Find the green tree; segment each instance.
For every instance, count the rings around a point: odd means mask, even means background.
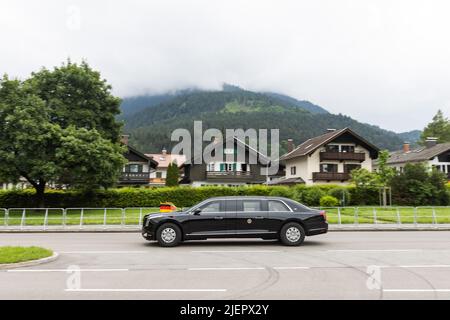
[[[425,165],[421,163],[415,164],[407,164],[404,168],[403,172],[397,175],[391,180],[391,184],[393,195],[395,202],[399,204],[419,206],[428,205],[447,205],[449,202],[449,197],[446,188],[446,178],[442,173],[435,170],[430,171]]]
[[[165,184],[167,186],[178,186],[179,184],[179,170],[177,164],[173,163],[170,163],[167,170],[167,174]]]
[[[78,128],[95,129],[105,138],[115,142],[120,140],[121,123],[116,121],[116,116],[120,114],[120,104],[121,100],[111,94],[111,86],[107,84],[106,80],[102,79],[100,73],[91,69],[87,62],[83,62],[80,64],[72,63],[69,59],[67,62],[51,70],[44,68],[37,72],[32,73],[31,77],[25,81],[32,89],[35,94],[43,100],[47,107],[53,123],[58,124],[63,128],[73,125]]]
[[[387,189],[390,183],[391,179],[395,176],[396,172],[394,168],[388,166],[387,163],[390,155],[388,150],[384,150],[379,152],[378,161],[378,169],[376,174],[380,188],[382,189],[382,200],[383,206],[387,206]]]
[[[438,138],[438,143],[450,142],[450,121],[446,118],[441,110],[438,110],[437,114],[433,118],[432,122],[431,122],[425,127],[421,136],[420,143],[423,145],[428,137],[434,137]]]
[[[11,80],[5,75],[0,82],[0,178],[7,181],[18,181],[22,176],[35,188],[37,205],[41,207],[44,203],[44,192],[48,183],[63,183],[70,186],[82,186],[86,188],[107,187],[114,184],[124,163],[123,148],[119,143],[119,125],[103,125],[98,122],[98,118],[106,119],[117,114],[109,107],[102,112],[110,114],[101,116],[88,111],[88,102],[79,103],[78,99],[83,99],[81,94],[73,100],[63,98],[58,90],[48,92],[43,96],[33,77],[25,81]],[[66,80],[63,75],[54,78],[52,72],[45,71],[49,82],[54,82],[54,88],[65,88],[66,92],[84,91],[84,87],[80,85],[83,81],[76,82],[68,81],[76,68],[83,69],[79,77],[89,79],[87,65],[77,66],[71,63]],[[105,104],[104,99],[111,101],[116,99],[105,94],[106,85],[102,88],[98,87],[98,96],[92,95],[90,103],[94,109]],[[84,114],[84,118],[78,124],[72,116],[71,110],[75,114]],[[45,78],[42,74],[36,77],[45,82]],[[64,73],[60,68],[56,73]]]

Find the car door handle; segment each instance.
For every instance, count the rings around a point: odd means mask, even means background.
[[[262,216],[257,216],[253,218],[257,219],[264,219],[264,217]]]
[[[223,216],[215,216],[214,219],[218,220],[222,220],[223,218]]]

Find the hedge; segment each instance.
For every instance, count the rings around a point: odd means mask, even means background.
[[[45,206],[57,208],[80,207],[157,207],[162,202],[169,201],[180,207],[189,207],[205,199],[216,196],[250,195],[273,196],[281,196],[291,198],[310,206],[319,206],[321,197],[329,195],[336,197],[337,189],[347,192],[351,201],[348,205],[379,205],[378,190],[358,190],[350,185],[345,187],[333,185],[306,186],[300,185],[292,187],[254,185],[256,186],[232,187],[226,187],[210,186],[194,188],[190,187],[135,188],[125,188],[93,191],[88,193],[79,191],[47,190],[45,194]],[[30,208],[35,206],[34,189],[25,190],[6,190],[0,191],[0,208],[19,208],[26,207]]]

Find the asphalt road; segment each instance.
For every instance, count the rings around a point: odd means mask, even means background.
[[[450,231],[421,232],[335,232],[306,239],[304,245],[299,247],[285,247],[274,241],[252,240],[232,240],[189,242],[175,248],[161,248],[152,242],[147,242],[137,233],[88,233],[0,234],[0,245],[37,245],[51,248],[60,254],[59,259],[47,264],[20,269],[0,270],[0,299],[450,299]]]

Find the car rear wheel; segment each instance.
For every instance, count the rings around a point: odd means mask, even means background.
[[[173,247],[178,245],[181,241],[181,232],[180,228],[176,225],[171,223],[166,223],[159,227],[156,234],[156,238],[160,246],[167,247]]]
[[[283,226],[280,232],[280,238],[281,242],[285,245],[292,246],[297,246],[303,243],[305,236],[305,232],[303,228],[300,224],[293,222],[289,223],[288,223]]]

